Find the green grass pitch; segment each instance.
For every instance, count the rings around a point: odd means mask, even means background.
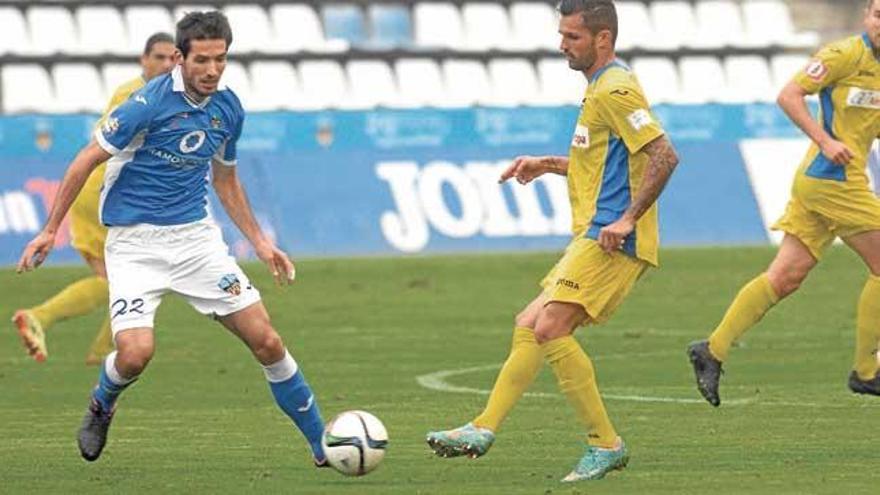
[[[771,248],[669,249],[662,254],[663,267],[648,274],[608,325],[579,330],[579,339],[593,358],[611,417],[631,448],[630,467],[599,482],[565,486],[559,483],[581,454],[580,428],[546,367],[531,390],[540,394],[524,398],[509,418],[490,454],[479,460],[434,458],[423,441],[426,430],[458,426],[479,412],[486,397],[477,393],[430,390],[417,383],[417,377],[443,371],[479,368],[445,377],[445,385],[487,391],[509,347],[513,315],[538,292],[536,283],[555,261],[555,254],[500,255],[378,259],[308,260],[298,263],[298,282],[288,289],[273,288],[262,265],[248,265],[279,330],[316,391],[325,419],[345,409],[366,409],[382,419],[390,432],[390,449],[381,468],[367,477],[351,479],[312,467],[304,440],[275,405],[258,365],[235,338],[175,297],[167,297],[158,314],[156,356],[142,379],[122,396],[103,458],[91,464],[80,459],[74,437],[98,371],[82,364],[101,314],[60,323],[49,331],[49,360],[41,366],[26,357],[10,324],[0,334],[0,493],[326,493],[330,494],[687,493],[878,493],[877,427],[880,399],[854,396],[845,388],[852,355],[856,302],[867,272],[860,261],[845,249],[833,249],[798,294],[778,305],[732,354],[722,385],[722,408],[699,402],[684,350],[687,343],[709,333],[740,286],[764,268],[773,255]],[[88,273],[85,268],[46,268],[25,276],[0,271],[2,318]]]

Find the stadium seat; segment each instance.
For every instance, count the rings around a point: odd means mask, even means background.
[[[273,32],[266,11],[258,5],[237,4],[239,5],[229,5],[224,8],[224,12],[234,30],[234,38],[230,50],[232,54],[264,51],[272,44]]]
[[[796,74],[805,68],[809,61],[809,56],[800,54],[783,54],[773,56],[770,63],[774,92],[777,94],[787,83],[793,79]]]
[[[342,68],[336,61],[303,61],[298,65],[302,90],[302,99],[296,103],[297,109],[312,110],[344,107],[348,94],[348,90],[344,72]]]
[[[64,53],[76,53],[78,46],[78,39],[73,17],[69,10],[63,7],[29,7],[26,14],[31,41],[29,53],[33,55],[50,55]]]
[[[680,96],[680,83],[678,69],[673,61],[665,57],[639,57],[632,60],[632,68],[641,83],[647,99],[652,104],[676,102]]]
[[[101,71],[103,84],[106,91],[107,99],[105,105],[117,87],[141,75],[142,69],[139,64],[133,63],[113,63],[104,65]]]
[[[434,48],[444,48],[461,49],[464,44],[464,29],[462,19],[458,8],[453,4],[444,2],[418,3],[413,6],[415,35],[416,44],[423,47]]]
[[[776,97],[769,67],[766,58],[754,55],[756,56],[731,56],[724,61],[724,65],[728,88],[726,101],[737,103],[765,102],[774,101]]]
[[[275,38],[268,51],[283,53],[303,51],[334,52],[341,52],[347,50],[349,46],[344,40],[326,40],[324,36],[324,30],[316,12],[310,6],[302,4],[275,4],[270,7],[269,11]]]
[[[19,9],[12,7],[0,7],[0,26],[4,26],[0,31],[0,55],[9,54],[20,54],[29,52],[30,38],[28,34],[27,27],[24,15]]]
[[[392,48],[409,46],[413,42],[412,22],[408,8],[402,5],[395,5],[376,4],[368,6],[368,17],[371,28],[370,45],[375,48]]]
[[[560,58],[545,58],[538,61],[537,66],[538,77],[540,82],[540,93],[537,103],[547,105],[581,105],[587,85],[587,81],[582,73],[570,69],[567,62]]]
[[[349,91],[343,107],[349,109],[359,109],[374,108],[380,106],[394,106],[398,93],[393,72],[386,62],[373,60],[355,60],[349,62],[346,67],[347,78],[349,82]]]
[[[53,88],[48,73],[42,66],[35,64],[7,64],[0,67],[0,82],[2,82],[2,94],[3,112],[8,113],[20,113],[45,112],[52,111],[55,99]]]
[[[695,14],[697,29],[695,37],[689,45],[695,48],[716,49],[733,46],[739,46],[744,36],[740,6],[731,0],[704,0],[695,3]]]
[[[435,60],[416,58],[405,58],[397,61],[395,65],[399,94],[395,105],[401,107],[446,106],[455,106],[453,102],[445,98],[446,93],[440,68]]]
[[[108,53],[119,54],[127,54],[127,36],[121,13],[116,8],[107,6],[84,6],[77,9],[75,14],[77,29],[79,36],[77,52],[82,54],[95,55]]]
[[[650,3],[650,12],[655,36],[645,48],[659,50],[674,50],[685,46],[689,46],[692,41],[696,39],[697,31],[696,20],[690,3],[683,1],[659,1]]]
[[[250,78],[247,70],[241,62],[229,61],[224,70],[221,81],[221,87],[224,86],[234,92],[241,102],[245,110],[250,110],[252,101],[252,92]]]
[[[529,104],[538,104],[540,92],[538,82],[533,65],[526,59],[517,58],[515,59],[501,59],[491,60],[488,64],[488,72],[492,90],[490,97],[483,102],[491,106],[510,107]]]
[[[680,102],[693,104],[724,101],[727,86],[722,65],[717,58],[710,56],[697,56],[693,57],[683,57],[679,62],[679,69],[681,85]]]
[[[93,65],[84,63],[61,63],[54,66],[51,70],[56,99],[50,111],[60,113],[99,112],[103,110],[109,98],[97,70]]]
[[[174,36],[174,24],[168,10],[162,7],[156,6],[141,6],[137,5],[127,7],[124,12],[125,23],[128,35],[127,52],[133,54],[141,54],[145,45],[146,40],[153,34],[157,32],[164,32]]]
[[[619,31],[616,46],[618,50],[627,50],[635,48],[650,48],[655,37],[654,30],[650,15],[648,9],[642,2],[634,1],[621,1],[616,3],[616,7],[619,21]]]
[[[325,37],[330,40],[337,39],[343,40],[352,45],[363,45],[367,39],[366,29],[363,12],[359,6],[348,4],[331,4],[323,7],[322,12],[325,33]]]
[[[447,97],[449,101],[449,106],[460,107],[466,107],[476,105],[485,105],[491,98],[492,89],[488,74],[484,65],[479,61],[456,59],[450,59],[443,62],[443,71]]]
[[[465,43],[462,48],[466,50],[477,51],[510,47],[514,42],[506,9],[503,5],[496,3],[478,2],[480,3],[467,3],[463,5],[461,12],[465,33]]]
[[[550,50],[558,49],[561,40],[558,31],[558,17],[552,6],[545,3],[533,2],[521,2],[512,4],[509,11],[513,40],[513,46],[525,50],[537,50],[541,49]]]
[[[755,47],[775,45],[798,48],[815,48],[819,42],[819,37],[817,33],[811,32],[796,33],[788,5],[781,0],[751,0],[742,4],[743,14],[745,22],[745,45]]]
[[[301,87],[294,68],[290,63],[278,61],[255,61],[250,67],[252,97],[250,110],[258,111],[281,110],[296,109],[301,101]]]

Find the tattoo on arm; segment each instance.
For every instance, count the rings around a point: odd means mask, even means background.
[[[652,206],[661,193],[678,163],[679,159],[672,145],[666,136],[661,136],[646,145],[643,150],[649,157],[649,162],[646,168],[638,193],[624,215],[637,220]]]

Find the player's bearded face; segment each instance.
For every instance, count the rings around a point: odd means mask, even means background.
[[[867,9],[864,21],[864,25],[867,33],[870,38],[876,53],[880,48],[880,0],[874,0],[871,6]]]
[[[560,17],[559,32],[562,37],[560,44],[560,49],[566,57],[570,68],[579,71],[587,71],[594,65],[598,57],[596,46],[594,42],[594,36],[584,24],[580,13],[571,14],[571,15]]]
[[[216,91],[227,61],[227,48],[225,40],[219,39],[210,39],[206,40],[191,40],[190,49],[182,64],[182,73],[187,91],[193,93],[193,96],[205,97],[211,95]]]

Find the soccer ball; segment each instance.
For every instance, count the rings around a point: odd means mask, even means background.
[[[326,425],[322,438],[322,445],[329,464],[342,474],[349,476],[362,476],[372,471],[379,465],[385,454],[388,442],[388,433],[380,420],[368,412],[355,410],[343,412],[337,416]]]

